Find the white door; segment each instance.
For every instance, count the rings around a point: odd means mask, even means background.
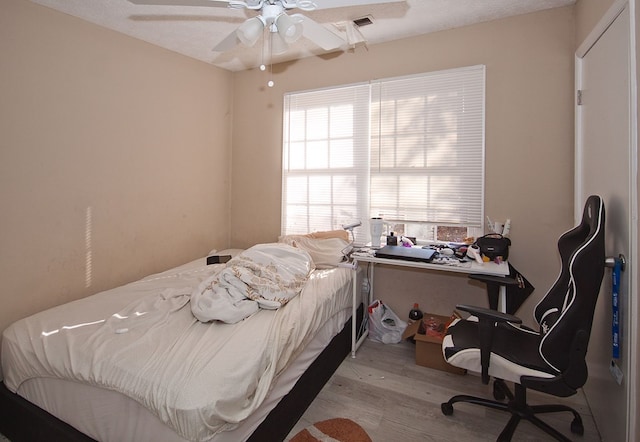
[[[576,173],[575,204],[577,218],[588,195],[599,194],[604,200],[606,211],[606,256],[618,257],[622,253],[627,259],[626,271],[622,272],[620,293],[621,335],[620,358],[613,360],[612,355],[612,305],[611,270],[606,271],[597,306],[588,352],[589,377],[584,390],[603,440],[608,441],[635,440],[635,384],[636,376],[634,342],[638,337],[631,332],[637,329],[637,316],[629,309],[637,303],[628,297],[634,293],[630,284],[634,266],[631,243],[636,227],[633,219],[635,195],[635,185],[632,181],[635,157],[635,136],[632,123],[635,119],[631,83],[630,18],[628,2],[617,2],[577,52],[576,67],[577,98],[576,115]],[[620,384],[612,374],[612,363],[621,370],[622,379]]]

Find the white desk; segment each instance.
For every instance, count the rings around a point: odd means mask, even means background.
[[[447,272],[470,274],[480,274],[496,276],[505,276],[509,275],[509,267],[507,262],[502,262],[498,264],[491,262],[480,264],[475,261],[470,261],[468,266],[455,266],[444,264],[417,262],[407,260],[380,258],[369,256],[352,256],[352,261],[354,265],[352,276],[353,291],[352,308],[353,318],[356,318],[357,302],[359,289],[357,283],[357,268],[359,262],[366,262],[372,264],[369,282],[370,286],[367,305],[365,305],[364,315],[368,315],[367,308],[371,303],[373,298],[374,283],[373,285],[375,264],[384,264],[401,267],[409,267]],[[357,350],[369,333],[366,329],[358,340],[357,336],[356,321],[352,320],[352,356],[354,359]],[[506,304],[506,287],[501,285],[499,296],[499,310],[504,311]]]

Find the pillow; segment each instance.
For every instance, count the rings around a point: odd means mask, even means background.
[[[323,268],[334,267],[344,260],[344,256],[343,251],[348,247],[349,242],[339,237],[313,237],[310,235],[287,235],[279,238],[279,242],[304,250],[311,256],[316,268]]]
[[[245,250],[243,249],[226,249],[222,250],[212,249],[207,255],[207,256],[218,255],[229,255],[233,257],[237,256],[239,254]]]
[[[312,238],[320,239],[331,238],[339,238],[345,241],[349,242],[349,235],[347,231],[343,230],[335,230],[331,231],[325,231],[315,232],[305,235],[306,236]]]
[[[226,249],[218,251],[217,250],[216,254],[221,255],[229,255],[232,257],[234,257],[238,255],[244,251],[246,249]]]

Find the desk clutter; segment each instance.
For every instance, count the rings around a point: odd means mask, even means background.
[[[351,258],[364,257],[403,260],[437,264],[460,267],[471,267],[471,262],[475,261],[479,264],[492,261],[498,264],[507,260],[511,243],[510,239],[499,234],[493,233],[481,237],[471,244],[435,244],[420,246],[414,245],[415,238],[405,240],[402,236],[401,242],[389,240],[398,238],[394,236],[388,237],[387,245],[380,247],[363,247],[355,249],[351,252]]]
[[[368,306],[369,339],[387,344],[398,344],[403,338],[403,334],[408,324],[380,300],[376,300]]]
[[[396,256],[389,254],[383,258],[422,262],[463,268],[471,268],[471,260],[467,258],[458,258],[454,256],[443,254],[436,249],[434,249],[436,253],[431,253],[429,257],[424,259],[408,259],[410,252],[393,254]],[[362,247],[354,250],[350,254],[351,259],[356,259],[360,257],[370,258],[383,257],[378,254],[378,252],[383,249],[375,249],[368,247]],[[399,249],[403,249],[403,246],[384,246],[387,247],[393,247]],[[414,250],[426,250],[419,247],[413,247]],[[390,249],[384,248],[383,254]]]
[[[447,363],[444,359],[442,352],[442,341],[446,333],[447,328],[451,322],[461,316],[455,311],[451,317],[429,313],[424,313],[421,319],[409,323],[402,336],[402,340],[407,340],[415,343],[415,360],[417,365],[457,374],[466,374],[466,370],[455,367]]]
[[[465,374],[466,370],[452,366],[445,361],[442,352],[442,342],[449,324],[461,316],[455,311],[450,317],[428,313],[424,313],[419,309],[419,305],[415,303],[409,314],[409,321],[404,321],[394,312],[380,300],[375,300],[368,308],[369,332],[369,339],[387,344],[397,344],[403,340],[407,340],[415,343],[415,356],[416,364],[422,366],[458,374]]]

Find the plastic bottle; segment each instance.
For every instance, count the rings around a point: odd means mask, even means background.
[[[418,303],[414,303],[414,307],[410,310],[409,315],[409,319],[413,321],[419,320],[423,318],[423,312],[419,309],[419,305]]]

